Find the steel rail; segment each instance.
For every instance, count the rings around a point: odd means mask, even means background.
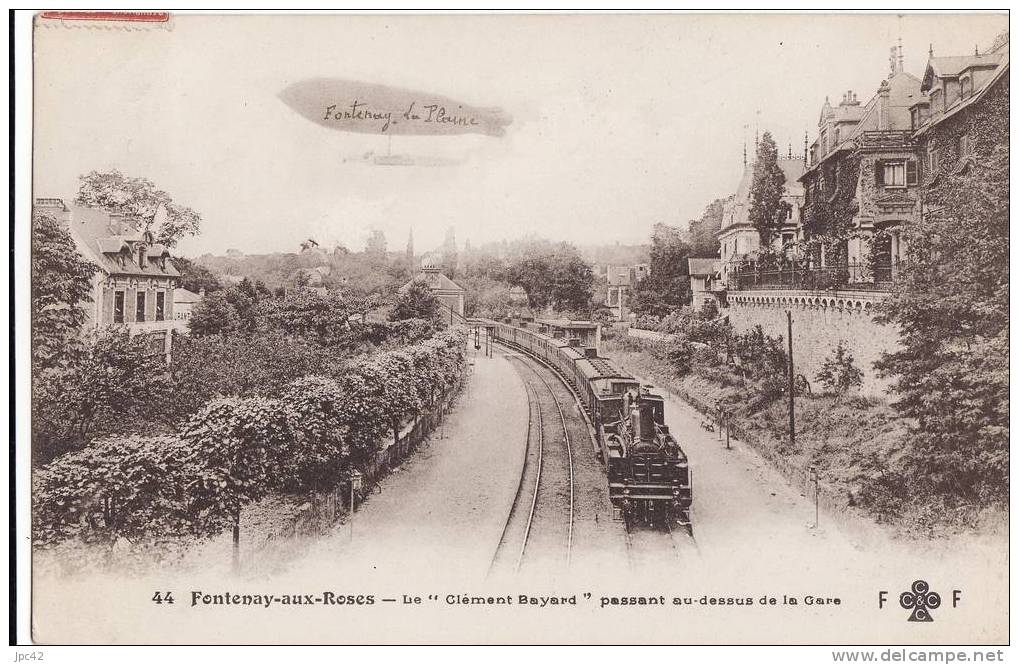
[[[499,540],[489,566],[488,577],[492,574],[499,556],[504,549],[509,528],[517,509],[523,491],[531,439],[531,431],[533,422],[532,411],[532,405],[536,410],[540,410],[540,406],[532,395],[533,391],[525,381],[524,387],[528,402],[528,417],[525,438],[525,448],[524,457],[521,467],[517,488]]]
[[[575,494],[574,487],[574,466],[572,449],[568,426],[561,403],[551,385],[534,367],[530,366],[536,377],[546,386],[559,414],[563,430],[569,465],[569,518],[567,544],[567,565],[571,564],[574,520]]]
[[[543,463],[543,441],[544,437],[543,428],[543,419],[540,407],[540,402],[535,399],[538,425],[537,430],[538,452],[537,469],[533,494],[525,529],[520,549],[514,571],[519,572],[527,545],[531,529],[535,511],[541,478]]]

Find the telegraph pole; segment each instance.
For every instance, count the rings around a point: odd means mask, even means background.
[[[791,310],[787,310],[788,350],[789,359],[788,362],[788,379],[789,401],[789,429],[790,445],[795,447],[795,423],[794,400],[795,396],[794,381],[793,347],[792,330],[792,321]]]

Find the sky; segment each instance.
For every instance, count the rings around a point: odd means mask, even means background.
[[[964,55],[986,46],[1008,25],[1007,15],[704,14],[624,16],[247,16],[175,15],[169,28],[125,30],[38,26],[35,36],[34,196],[74,197],[82,173],[112,169],[147,178],[202,216],[202,235],[180,241],[177,252],[188,257],[237,249],[247,253],[291,252],[308,236],[329,248],[339,242],[358,251],[372,228],[384,231],[391,250],[404,249],[411,228],[418,254],[437,248],[451,225],[461,245],[467,238],[474,245],[532,234],[581,244],[646,242],[655,222],[684,225],[714,199],[731,194],[741,174],[744,142],[752,153],[755,129],[772,132],[782,153],[802,154],[805,130],[813,141],[820,107],[827,95],[836,104],[849,89],[865,104],[889,71],[889,50],[901,36],[906,71],[922,78],[931,44],[936,55]],[[318,77],[339,78],[442,95],[480,108],[498,107],[512,118],[503,135],[387,136],[340,131],[311,121],[283,102],[279,94],[292,84]],[[391,153],[444,165],[379,166],[364,155]]]

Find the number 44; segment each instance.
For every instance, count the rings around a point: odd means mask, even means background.
[[[175,602],[171,592],[167,592],[163,593],[156,591],[151,600],[157,604],[161,604],[165,602],[171,604]]]

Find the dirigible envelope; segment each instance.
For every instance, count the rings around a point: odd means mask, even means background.
[[[320,125],[336,130],[371,134],[418,135],[481,134],[492,136],[503,136],[512,118],[500,108],[487,108],[477,107],[440,95],[377,84],[333,78],[314,78],[293,83],[278,95],[289,106],[308,119]]]

